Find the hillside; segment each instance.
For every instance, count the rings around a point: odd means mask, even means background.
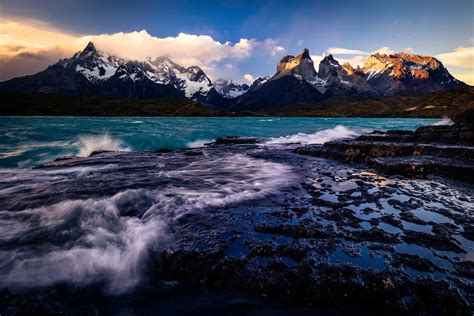
[[[248,113],[250,115],[260,115],[302,117],[388,117],[450,117],[459,114],[465,110],[474,108],[474,87],[469,87],[447,91],[430,93],[415,97],[400,96],[382,97],[340,96],[317,102],[305,104],[300,104],[289,107],[274,108],[263,111]]]
[[[75,96],[40,93],[18,93],[0,92],[0,98],[3,102],[0,106],[0,115],[5,116],[223,116],[228,114],[226,112],[214,110],[208,108],[192,100],[181,98],[169,98],[145,100],[106,97],[98,96]]]
[[[0,92],[2,103],[0,107],[0,115],[37,116],[254,116],[327,117],[438,117],[453,116],[474,107],[474,87],[468,87],[449,91],[426,94],[418,97],[403,97],[399,96],[385,97],[339,96],[313,103],[295,105],[290,107],[272,108],[254,112],[248,111],[234,112],[211,109],[191,100],[182,98],[175,98],[140,100],[95,96],[68,96],[52,94],[32,93],[16,93]]]

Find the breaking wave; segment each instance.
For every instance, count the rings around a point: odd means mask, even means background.
[[[41,287],[65,282],[77,286],[83,286],[99,282],[105,285],[105,290],[113,295],[125,292],[137,285],[145,274],[150,251],[163,249],[173,241],[172,231],[178,228],[172,222],[190,212],[202,212],[209,207],[221,207],[232,203],[258,198],[274,192],[291,182],[292,174],[289,166],[253,158],[238,154],[231,157],[225,156],[219,158],[200,160],[167,170],[157,166],[154,159],[144,172],[131,162],[129,170],[123,165],[118,169],[96,170],[85,177],[76,175],[80,170],[55,169],[51,170],[26,170],[0,174],[0,287],[17,288]],[[132,187],[104,197],[96,197],[95,193],[104,192],[111,188],[123,187],[128,183]],[[64,192],[74,191],[70,196],[63,192],[56,198],[49,190],[53,190],[56,182]],[[156,187],[151,189],[135,188],[144,181],[156,181]],[[83,185],[83,181],[93,181],[95,176],[101,187]],[[109,181],[100,181],[106,175]],[[79,196],[75,190],[80,187]]]
[[[102,135],[84,136],[79,137],[74,145],[78,148],[78,152],[76,155],[80,157],[87,157],[95,151],[129,151],[131,150],[122,140],[118,139],[114,139],[106,133]]]
[[[189,141],[186,145],[187,148],[195,148],[204,147],[204,145],[210,143],[214,141],[213,139],[200,139],[190,142]]]
[[[329,129],[324,130],[311,134],[300,133],[293,135],[284,136],[275,138],[270,138],[265,144],[286,144],[290,143],[311,144],[322,144],[330,141],[348,139],[356,137],[360,135],[358,131],[348,128],[342,125],[337,125],[336,127]]]

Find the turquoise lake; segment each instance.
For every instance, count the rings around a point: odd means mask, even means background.
[[[332,140],[350,138],[373,130],[408,129],[412,130],[423,125],[429,125],[440,120],[426,119],[367,118],[308,118],[231,117],[206,118],[176,117],[172,118],[154,117],[129,117],[125,118],[111,117],[102,118],[82,117],[0,117],[0,168],[30,168],[61,156],[71,155],[88,156],[92,151],[105,150],[148,151],[163,148],[175,149],[189,147],[199,147],[220,137],[232,135],[268,138],[268,143],[300,142],[305,144],[322,143]]]

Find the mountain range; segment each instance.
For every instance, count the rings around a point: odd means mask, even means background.
[[[149,58],[143,61],[128,60],[117,57],[97,49],[90,41],[83,51],[78,52],[69,58],[62,59],[37,74],[12,79],[0,83],[0,90],[12,92],[35,92],[71,95],[95,95],[135,99],[188,98],[212,108],[221,108],[236,111],[249,111],[302,104],[306,104],[341,96],[372,97],[413,96],[465,87],[467,85],[452,76],[439,60],[433,57],[402,53],[386,55],[377,53],[367,57],[363,67],[354,68],[348,63],[341,64],[331,55],[325,56],[319,65],[317,71],[308,49],[295,56],[290,55],[284,56],[276,66],[276,73],[272,76],[258,78],[251,85],[235,83],[230,79],[218,79],[213,82],[199,66],[183,67],[168,57]]]

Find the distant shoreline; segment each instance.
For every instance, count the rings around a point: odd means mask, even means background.
[[[252,117],[336,117],[385,118],[433,118],[452,117],[466,110],[474,107],[474,87],[469,87],[443,92],[436,92],[419,96],[404,96],[379,98],[355,96],[340,96],[309,104],[299,104],[282,107],[275,107],[254,111],[250,109],[242,109],[238,111],[231,109],[219,109],[207,107],[197,102],[188,99],[176,98],[150,99],[124,99],[100,96],[68,95],[62,95],[42,93],[30,93],[0,92],[2,103],[0,107],[0,116],[55,116],[126,117]]]

